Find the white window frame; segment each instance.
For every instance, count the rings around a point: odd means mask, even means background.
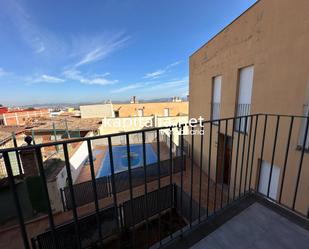
[[[239,69],[238,91],[236,112],[236,116],[246,116],[251,114],[251,105],[253,92],[254,76],[254,65],[250,65]],[[245,123],[245,118],[241,118],[241,124],[240,124],[240,119],[236,120],[235,130],[242,132],[248,132],[249,127],[249,123],[247,121],[247,127]]]
[[[212,84],[212,102],[211,109],[212,107],[211,114],[211,119],[215,120],[216,119],[220,119],[221,115],[220,114],[221,101],[222,81],[222,75],[218,75],[218,76],[213,77]]]

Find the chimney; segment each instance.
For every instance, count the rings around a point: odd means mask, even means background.
[[[131,104],[135,104],[139,102],[138,101],[136,97],[137,96],[133,96],[130,101]]]

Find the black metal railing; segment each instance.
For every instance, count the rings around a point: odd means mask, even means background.
[[[309,165],[309,158],[305,151],[309,131],[309,116],[262,114],[254,114],[221,119],[204,121],[202,128],[196,124],[190,128],[189,135],[183,133],[185,125],[154,128],[108,135],[81,138],[0,150],[4,160],[19,225],[20,236],[14,242],[19,242],[19,248],[92,248],[103,247],[119,248],[129,246],[135,248],[148,248],[155,244],[159,246],[171,240],[185,231],[200,224],[241,199],[250,195],[258,195],[304,217],[307,215],[309,202],[308,195],[308,176],[304,168]],[[34,151],[47,207],[45,220],[49,221],[43,232],[32,228],[36,221],[32,221],[32,226],[25,218],[17,183],[12,171],[9,153],[25,151]],[[54,192],[48,185],[43,166],[42,147],[63,146],[65,169],[67,176],[67,186],[63,189],[66,211],[56,212],[52,208]],[[89,180],[75,185],[72,176],[72,167],[68,152],[68,144],[86,141],[89,157]],[[110,176],[96,179],[93,141],[107,140],[110,165]],[[127,171],[115,172],[116,163],[114,154],[113,137],[126,136],[126,151],[128,160]],[[132,165],[130,135],[140,135],[142,143],[141,166],[134,169]],[[156,154],[156,163],[147,164],[146,136],[148,132],[157,133],[152,143],[152,147]],[[298,135],[304,119],[305,121],[304,139],[300,151],[298,147]],[[173,137],[180,135],[180,152],[173,151]],[[168,131],[171,139],[160,140],[160,134],[163,130]],[[185,140],[190,148],[190,155],[185,153]],[[244,132],[235,132],[236,126]],[[62,225],[64,217],[68,218]]]

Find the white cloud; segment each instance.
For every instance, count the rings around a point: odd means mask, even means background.
[[[35,53],[42,53],[45,49],[45,40],[47,34],[44,33],[34,21],[30,14],[26,10],[21,4],[20,2],[14,1],[6,1],[6,5],[4,5],[4,13],[6,14],[6,18],[13,24],[14,28],[18,33],[20,37],[28,46],[32,48]]]
[[[172,91],[175,90],[179,91],[177,90],[187,91],[188,87],[188,77],[182,77],[184,78],[161,82],[153,82],[155,81],[149,82],[144,82],[131,84],[123,87],[112,90],[111,93],[120,93],[135,89],[137,89],[144,92],[148,92],[150,91],[152,92],[160,90],[163,92],[166,90]]]
[[[132,84],[121,88],[117,88],[117,89],[111,91],[111,93],[118,93],[125,92],[129,90],[140,88],[144,86],[144,84],[142,83],[134,83],[136,84]]]
[[[0,66],[0,77],[5,75],[9,73],[7,72],[2,68]]]
[[[32,77],[27,80],[28,82],[28,83],[32,84],[39,83],[55,83],[53,84],[62,83],[66,81],[64,79],[49,75],[45,74],[43,74],[41,75],[36,77]]]
[[[109,34],[91,37],[92,38],[76,38],[79,43],[75,48],[77,52],[73,53],[73,55],[76,54],[80,57],[79,61],[74,66],[77,67],[94,62],[101,60],[105,58],[110,54],[120,48],[123,47],[130,38],[130,37],[123,32],[118,32],[120,33]]]
[[[170,88],[173,88],[184,87],[188,86],[188,77],[184,77],[184,78],[178,80],[174,80],[160,83],[155,85],[148,88],[146,89],[150,91],[161,89],[162,89],[162,91],[166,90]]]
[[[39,53],[43,53],[44,52],[46,48],[45,49],[44,43],[41,43],[40,46],[35,52],[39,54]]]
[[[83,84],[94,85],[109,85],[118,82],[118,80],[109,80],[104,77],[109,75],[109,73],[107,73],[99,75],[98,74],[87,76],[81,75],[83,74],[79,71],[74,69],[72,69],[64,71],[64,75],[67,79],[77,81]]]
[[[176,66],[182,63],[182,61],[176,61],[176,62],[169,64],[166,68],[168,69]]]
[[[158,78],[163,75],[166,71],[164,70],[158,70],[156,71],[151,73],[147,73],[144,77],[144,78],[149,79],[154,79]]]
[[[177,61],[168,65],[163,69],[160,69],[150,73],[148,73],[142,78],[149,79],[155,79],[159,78],[165,74],[172,68],[182,63],[182,61]]]

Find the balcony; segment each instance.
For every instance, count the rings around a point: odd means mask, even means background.
[[[309,159],[304,145],[300,151],[296,149],[299,131],[303,119],[309,117],[266,114],[254,114],[202,122],[203,126],[188,127],[188,125],[154,128],[108,135],[79,138],[0,150],[7,173],[5,191],[10,194],[12,204],[17,210],[0,229],[0,248],[158,248],[164,246],[168,248],[250,248],[248,245],[257,246],[252,248],[275,248],[274,239],[282,249],[292,244],[294,248],[305,248],[308,244],[309,230],[308,209],[309,205],[308,184],[308,171]],[[54,175],[49,172],[42,154],[43,149],[57,147],[63,155],[59,175],[65,178],[64,184],[58,189],[52,184]],[[17,176],[13,173],[9,153],[14,153],[18,158],[29,154],[33,156],[32,176],[27,175],[29,168],[22,159],[22,173]],[[23,189],[24,184],[28,185],[34,180],[40,190],[38,199]],[[77,157],[70,157],[68,147],[79,143]],[[245,133],[235,132],[235,124],[248,123]],[[84,161],[83,167],[75,167],[79,155],[88,155]],[[309,121],[307,121],[303,145],[307,143]],[[36,209],[30,212],[25,208],[29,200]],[[185,129],[190,129],[190,135],[184,133]]]

